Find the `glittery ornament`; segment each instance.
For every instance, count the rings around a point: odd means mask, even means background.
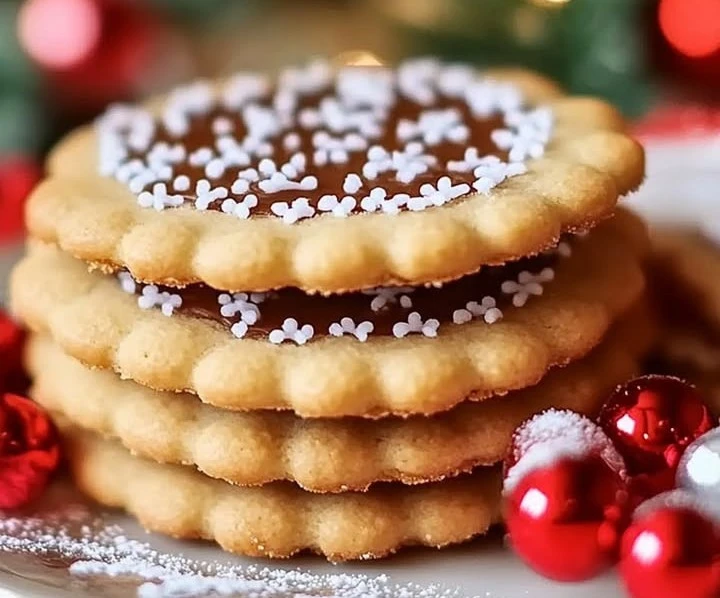
[[[561,581],[578,581],[591,578],[612,565],[617,555],[620,537],[629,518],[629,501],[622,460],[598,426],[580,415],[569,412],[549,411],[530,420],[516,431],[512,448],[507,460],[504,487],[504,512],[510,543],[518,555],[530,566],[545,577]]]
[[[50,476],[57,467],[59,460],[59,440],[54,426],[46,413],[34,402],[26,398],[12,394],[3,394],[0,403],[0,508],[5,509],[19,507],[37,497],[45,487]]]
[[[690,443],[713,427],[715,421],[709,409],[693,386],[677,378],[666,376],[642,376],[619,387],[604,406],[599,417],[600,424],[624,458],[628,468],[628,473],[633,477],[632,488],[634,493],[646,498],[674,487],[675,473],[684,450]]]
[[[658,495],[645,503],[637,510],[632,524],[623,536],[620,571],[631,598],[676,598],[679,594],[683,598],[717,598],[720,594],[720,524],[715,513],[703,506],[696,496],[682,490],[675,490]]]
[[[679,464],[677,474],[677,485],[697,494],[701,500],[707,501],[713,504],[720,505],[720,428],[715,428],[699,438],[687,448]]]

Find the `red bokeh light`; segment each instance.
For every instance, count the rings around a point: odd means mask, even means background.
[[[48,69],[60,70],[71,69],[88,58],[92,54],[100,40],[102,27],[101,16],[98,4],[90,0],[29,0],[22,6],[18,19],[18,35],[25,50],[36,62]]]
[[[661,31],[669,43],[678,51],[686,56],[694,58],[706,57],[720,50],[720,0],[661,0],[658,11],[658,18]]]

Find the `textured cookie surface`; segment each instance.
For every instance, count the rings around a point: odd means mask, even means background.
[[[27,221],[31,234],[80,258],[109,269],[127,267],[140,280],[182,284],[201,281],[220,289],[258,291],[287,286],[326,293],[391,284],[416,284],[453,279],[490,265],[540,251],[556,242],[563,232],[585,229],[611,214],[619,196],[639,186],[645,169],[642,147],[624,133],[625,123],[614,109],[599,100],[563,96],[550,82],[530,73],[512,70],[483,72],[426,62],[402,64],[397,70],[343,69],[336,76],[322,68],[281,74],[278,85],[243,76],[213,85],[196,84],[141,108],[111,111],[95,128],[86,127],[72,134],[56,149],[49,163],[50,178],[36,190],[28,204]]]
[[[645,283],[638,258],[646,249],[645,227],[634,217],[623,212],[580,242],[572,256],[557,266],[555,278],[540,297],[532,297],[522,309],[508,309],[503,319],[490,325],[481,320],[440,330],[436,339],[419,336],[371,338],[363,344],[347,337],[329,337],[301,346],[233,338],[229,332],[204,319],[162,315],[158,309],[140,310],[134,297],[122,292],[113,276],[87,272],[83,264],[49,247],[38,247],[16,268],[11,281],[12,310],[35,331],[47,333],[69,354],[89,365],[108,368],[152,388],[194,392],[205,402],[232,409],[289,408],[304,416],[327,416],[429,413],[449,408],[468,397],[478,399],[535,384],[551,366],[575,360],[597,345],[615,318],[638,298]]]
[[[89,369],[62,353],[50,340],[35,336],[29,344],[25,362],[34,380],[33,397],[50,410],[76,425],[119,440],[127,449],[151,460],[194,465],[206,474],[242,485],[254,485],[285,479],[313,491],[363,490],[373,481],[425,482],[465,472],[476,466],[494,464],[503,458],[513,429],[526,418],[549,407],[566,408],[593,414],[613,387],[639,371],[640,358],[654,340],[652,325],[644,308],[636,308],[615,326],[609,337],[586,358],[550,374],[534,387],[480,403],[466,402],[445,413],[432,416],[415,416],[405,419],[392,417],[375,420],[355,418],[302,420],[291,414],[265,411],[243,413],[223,411],[203,404],[193,396],[157,392],[118,378],[110,372]]]
[[[463,541],[487,531],[488,527],[500,519],[500,476],[497,468],[483,468],[470,475],[425,485],[381,484],[364,493],[320,494],[309,493],[288,482],[279,482],[255,488],[243,488],[212,479],[183,466],[158,464],[135,457],[118,445],[87,433],[64,427],[66,453],[77,484],[88,495],[103,504],[128,510],[148,529],[180,538],[200,538],[216,541],[224,550],[252,556],[287,557],[301,551],[321,553],[331,560],[366,559],[387,555],[406,545],[442,546]]]

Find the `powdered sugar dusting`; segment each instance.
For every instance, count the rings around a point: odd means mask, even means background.
[[[567,410],[550,409],[533,417],[518,428],[513,438],[511,460],[514,464],[507,471],[504,482],[504,493],[510,493],[527,474],[536,469],[547,466],[564,458],[578,459],[591,454],[598,454],[614,470],[624,477],[626,476],[624,461],[608,437],[599,426],[581,414]]]
[[[350,598],[459,598],[461,590],[432,585],[396,584],[386,575],[373,576],[354,574],[316,574],[305,571],[252,565],[245,566],[209,561],[201,561],[153,549],[150,544],[127,537],[121,527],[111,524],[102,516],[96,517],[84,505],[71,505],[41,516],[12,516],[0,513],[0,551],[54,559],[66,562],[71,575],[98,583],[103,578],[135,583],[140,598],[190,597],[211,595],[232,596],[252,596],[256,598],[283,598],[292,596]]]

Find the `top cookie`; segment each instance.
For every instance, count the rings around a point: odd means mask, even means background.
[[[283,71],[273,80],[258,74],[241,74],[220,83],[194,83],[143,107],[113,107],[92,126],[76,131],[55,150],[49,162],[50,178],[33,194],[28,207],[29,232],[77,257],[109,269],[128,268],[137,279],[174,285],[202,282],[224,290],[259,291],[288,286],[323,294],[383,285],[420,284],[454,279],[489,265],[535,253],[555,243],[562,232],[585,229],[612,212],[618,196],[640,185],[644,169],[642,148],[623,133],[625,123],[615,110],[600,100],[564,97],[550,82],[525,71],[478,72],[464,65],[445,65],[433,60],[413,60],[393,70],[383,67],[346,67],[334,70],[322,62]]]

